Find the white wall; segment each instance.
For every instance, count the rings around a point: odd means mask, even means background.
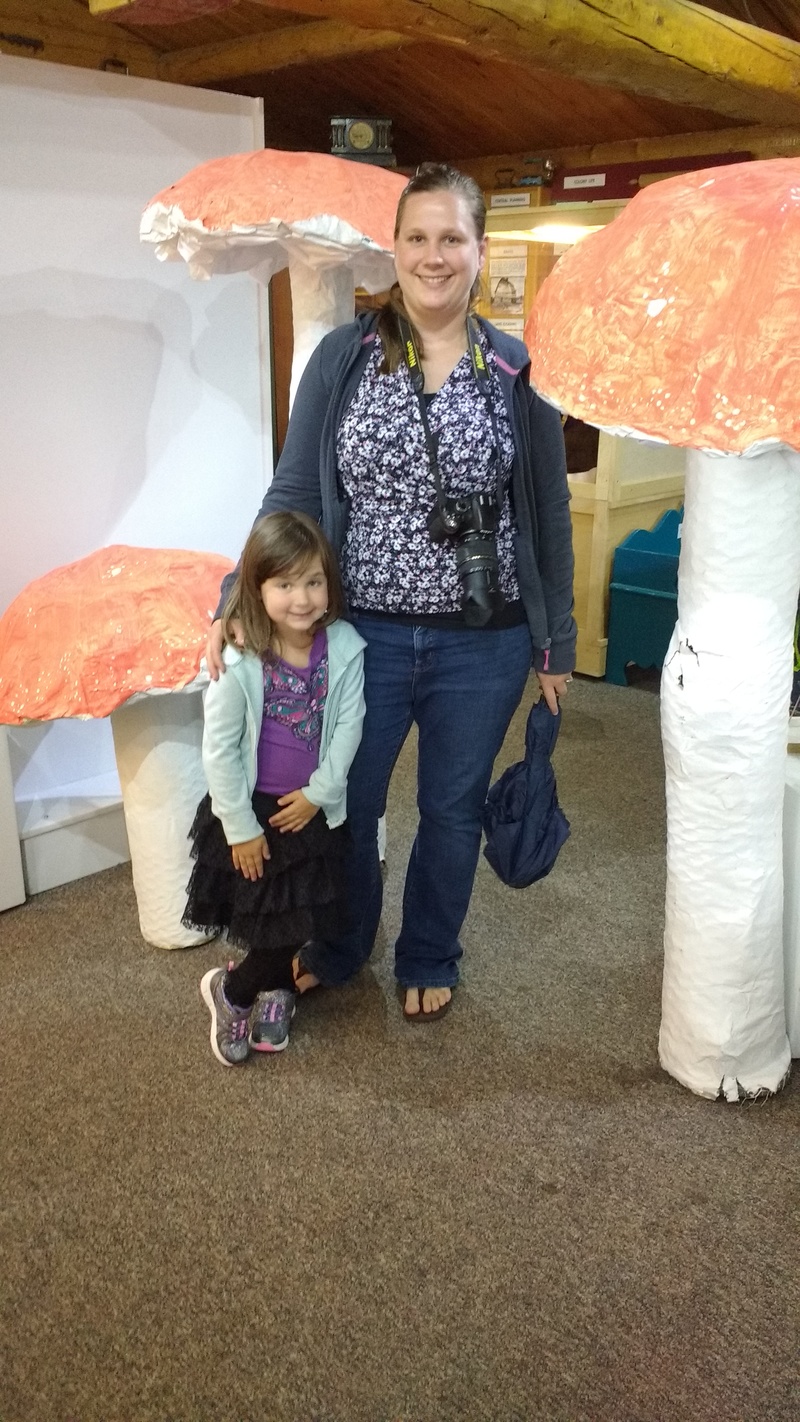
[[[0,612],[31,578],[114,542],[216,550],[236,557],[271,475],[271,436],[263,290],[244,275],[193,283],[183,263],[163,264],[138,239],[139,214],[155,193],[207,158],[263,146],[262,106],[255,100],[0,56],[0,511],[3,555],[0,561]],[[18,799],[42,797],[96,778],[113,780],[113,753],[106,723],[69,723],[11,731],[9,748]]]

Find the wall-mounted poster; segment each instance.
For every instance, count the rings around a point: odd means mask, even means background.
[[[524,244],[490,246],[489,261],[489,300],[492,316],[523,316],[527,259],[527,250]]]

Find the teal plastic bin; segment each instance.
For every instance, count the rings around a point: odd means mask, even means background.
[[[680,528],[683,510],[670,510],[662,516],[652,530],[635,530],[615,549],[610,587],[609,626],[605,680],[618,685],[627,685],[626,667],[631,664],[644,668],[660,666],[663,662],[677,617],[677,581]]]

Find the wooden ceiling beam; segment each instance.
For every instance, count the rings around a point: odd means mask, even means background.
[[[0,0],[0,52],[87,68],[101,68],[111,63],[125,65],[130,73],[140,77],[157,78],[159,52],[115,24],[93,19],[86,8],[74,0]]]
[[[238,40],[207,45],[164,55],[159,64],[158,77],[166,81],[196,85],[230,80],[247,75],[256,75],[292,66],[337,59],[357,54],[401,48],[414,42],[411,36],[380,29],[366,29],[330,20],[323,20],[270,31]]]
[[[597,85],[724,115],[736,122],[781,125],[800,119],[800,44],[684,0],[513,0],[258,0],[266,9],[289,11],[363,27],[397,31],[419,40],[458,45],[484,56],[531,64]]]

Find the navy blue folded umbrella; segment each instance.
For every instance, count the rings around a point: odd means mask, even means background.
[[[526,730],[525,759],[509,767],[489,790],[482,817],[486,841],[484,855],[501,880],[511,887],[523,888],[546,876],[553,867],[559,851],[570,834],[569,822],[558,804],[555,777],[550,758],[557,736],[562,713],[553,716],[542,696],[529,713]]]

